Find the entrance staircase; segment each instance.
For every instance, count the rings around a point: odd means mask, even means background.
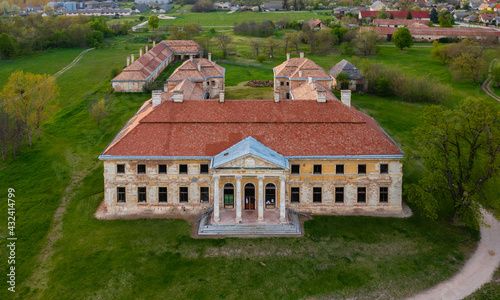
[[[298,216],[297,214],[289,212],[288,217],[289,223],[279,224],[210,224],[210,215],[205,215],[200,221],[198,235],[296,235],[301,235],[301,228]]]

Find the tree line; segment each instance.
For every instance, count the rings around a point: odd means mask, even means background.
[[[22,71],[17,71],[12,73],[0,96],[0,156],[5,162],[10,152],[14,160],[27,139],[30,147],[32,146],[34,134],[40,139],[43,124],[47,122],[57,106],[56,98],[59,93],[59,89],[56,84],[55,79],[49,75],[45,74],[41,75],[37,74],[25,73]]]
[[[75,16],[73,17],[61,16],[54,18],[33,14],[25,18],[19,17],[14,17],[0,23],[0,60],[12,59],[22,56],[30,55],[46,49],[57,48],[90,47],[103,47],[104,37],[110,37],[116,35],[126,35],[132,26],[128,23],[108,25],[105,17],[88,16]]]
[[[473,41],[465,39],[457,43],[445,45],[441,44],[436,41],[433,44],[433,48],[431,51],[431,56],[439,60],[444,64],[449,63],[450,71],[454,76],[454,80],[471,80],[475,83],[481,80],[484,76],[487,69],[487,65],[484,56],[485,47],[480,45],[477,41]]]

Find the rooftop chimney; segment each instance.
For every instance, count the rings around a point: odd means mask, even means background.
[[[351,90],[341,90],[341,102],[345,105],[349,107],[351,107]]]
[[[211,53],[208,53],[208,60],[211,61]]]
[[[317,93],[317,102],[326,102],[326,90],[323,88],[319,86],[318,87],[316,91]]]
[[[279,92],[275,92],[274,95],[274,100],[275,102],[279,102],[280,100]]]
[[[304,52],[300,52],[300,58],[304,58]]]
[[[288,62],[290,59],[290,53],[288,53],[286,54],[287,60]]]
[[[139,54],[139,58],[140,57],[143,55],[143,51],[141,47]]]
[[[174,90],[173,93],[173,101],[176,102],[183,102],[183,91],[181,90]]]
[[[157,46],[156,45],[156,41],[153,41],[153,47]]]
[[[219,94],[219,102],[221,102],[221,103],[225,101],[225,96],[224,91],[221,91]]]
[[[131,54],[131,63],[135,62],[134,61],[134,59],[135,55],[133,54]]]
[[[130,57],[128,57],[126,58],[127,66],[127,68],[130,64]]]
[[[164,90],[163,88],[164,92],[168,92],[168,82],[165,82],[164,85]]]
[[[193,56],[191,55],[190,54],[189,58],[192,63],[193,61]]]
[[[308,83],[311,84],[313,83],[313,79],[312,76],[308,76]]]
[[[202,64],[198,63],[197,64],[198,71],[202,72],[201,71],[201,65]]]
[[[157,106],[162,103],[161,98],[161,94],[164,92],[161,90],[153,90],[152,93],[152,102],[153,108]]]
[[[302,77],[302,70],[299,70],[299,77]]]
[[[149,48],[148,49],[148,45],[146,43],[145,49],[145,53],[147,53]]]

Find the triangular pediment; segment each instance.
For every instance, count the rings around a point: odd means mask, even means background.
[[[212,161],[212,168],[227,168],[268,169],[270,168],[288,169],[288,162],[286,157],[267,147],[252,137],[248,137],[215,156]]]
[[[215,167],[221,169],[287,169],[282,166],[277,164],[272,163],[268,161],[251,154],[248,154],[242,157],[237,158],[219,166]]]

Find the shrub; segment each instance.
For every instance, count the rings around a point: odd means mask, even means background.
[[[267,56],[265,55],[259,55],[256,57],[256,61],[260,63],[262,63],[266,61],[267,60]]]

